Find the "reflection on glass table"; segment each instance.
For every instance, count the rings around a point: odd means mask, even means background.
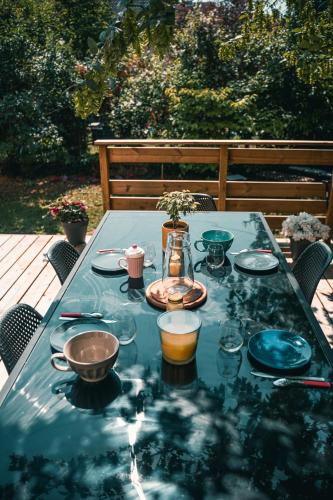
[[[236,352],[227,352],[220,348],[217,352],[216,359],[217,369],[220,376],[224,379],[228,380],[237,378],[240,368],[242,361],[242,354],[240,350]]]

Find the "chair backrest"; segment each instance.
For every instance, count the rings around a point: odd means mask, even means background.
[[[49,260],[56,272],[62,285],[70,273],[79,257],[79,253],[68,242],[61,240],[62,241],[55,242],[49,249],[47,253],[48,260]]]
[[[42,317],[35,309],[28,305],[24,304],[17,304],[10,308],[3,316],[0,321],[0,354],[8,373],[12,371],[15,365],[22,354],[41,321]]]
[[[331,250],[328,245],[321,241],[317,241],[305,248],[305,249],[298,258],[293,268],[293,272],[309,304],[311,304],[316,289],[321,277],[331,262],[333,255]]]
[[[212,196],[208,194],[202,193],[191,193],[194,199],[200,205],[197,207],[197,211],[217,211],[217,208],[214,200]]]

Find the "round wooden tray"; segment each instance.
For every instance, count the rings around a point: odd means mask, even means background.
[[[146,297],[148,302],[158,308],[165,310],[167,302],[167,294],[162,283],[162,279],[158,279],[160,280],[155,281],[148,286],[146,290]],[[191,309],[197,307],[202,304],[206,300],[207,296],[207,290],[205,286],[201,283],[197,281],[194,281],[194,285],[192,290],[184,297],[184,309]]]

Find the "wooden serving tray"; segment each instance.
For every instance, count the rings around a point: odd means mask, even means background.
[[[158,279],[160,280],[155,281],[148,286],[146,290],[146,297],[148,302],[154,306],[160,309],[166,310],[167,301],[168,297],[163,285],[162,279]],[[191,309],[199,306],[204,303],[207,297],[207,290],[205,286],[201,283],[197,281],[194,281],[194,285],[192,290],[188,294],[184,296],[184,309]]]

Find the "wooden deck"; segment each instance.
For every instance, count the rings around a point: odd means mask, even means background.
[[[26,303],[32,306],[43,315],[45,314],[61,286],[58,278],[50,263],[48,263],[44,256],[51,244],[58,240],[63,239],[63,235],[10,235],[0,234],[0,316],[11,306],[19,302]],[[312,308],[323,331],[333,347],[333,264],[321,280],[312,304]],[[7,376],[4,366],[0,362],[0,389]],[[290,259],[286,240],[278,239],[278,240],[289,261]]]

